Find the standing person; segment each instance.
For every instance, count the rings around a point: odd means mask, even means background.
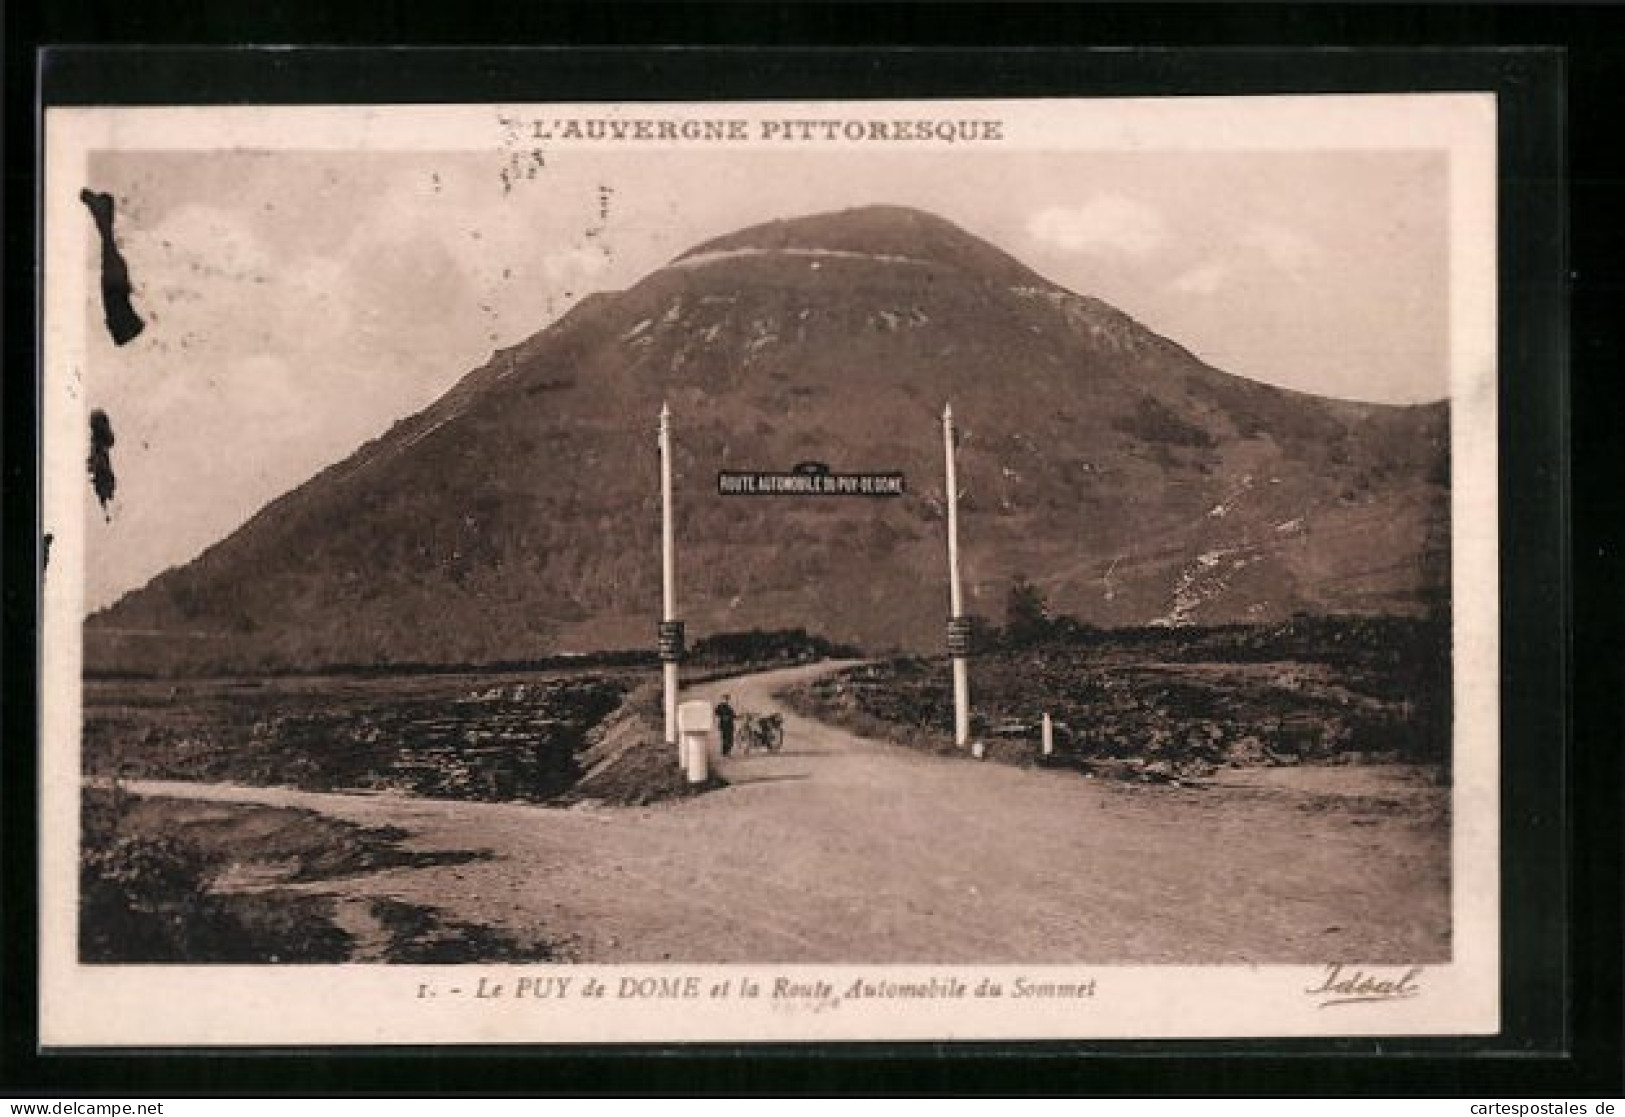
[[[729,756],[733,745],[736,713],[730,703],[730,695],[724,694],[720,703],[716,706],[714,711],[721,737],[721,752],[724,757]]]

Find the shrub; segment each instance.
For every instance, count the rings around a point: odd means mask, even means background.
[[[199,937],[209,932],[207,892],[209,874],[196,848],[170,837],[108,836],[111,840],[100,846],[87,845],[81,860],[81,955],[86,961],[139,960],[155,961],[184,960],[194,955]]]
[[[128,830],[143,823],[124,816],[122,796],[88,788],[84,794],[79,939],[81,961],[86,963],[337,962],[349,957],[350,936],[332,923],[330,898],[283,894],[220,895],[210,892],[217,864],[204,847],[175,837]]]
[[[1008,646],[1020,648],[1038,643],[1050,634],[1052,620],[1048,603],[1043,591],[1023,575],[1018,574],[1012,580],[1007,596],[1004,638]]]
[[[1146,443],[1161,447],[1176,446],[1197,449],[1211,449],[1215,444],[1213,437],[1204,429],[1184,420],[1164,404],[1150,396],[1142,396],[1134,412],[1113,422],[1113,427]]]

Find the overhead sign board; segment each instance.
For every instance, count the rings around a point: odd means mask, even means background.
[[[836,473],[821,462],[804,462],[787,472],[765,471],[721,471],[718,475],[718,494],[726,496],[834,496],[897,497],[906,493],[905,475],[899,471]]]

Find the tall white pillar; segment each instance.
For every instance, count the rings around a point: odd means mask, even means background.
[[[665,741],[674,750],[679,750],[678,707],[679,663],[682,652],[682,627],[677,617],[675,585],[675,557],[673,512],[670,413],[668,406],[663,402],[659,428],[659,446],[661,470],[662,528],[662,587],[663,591],[659,653],[662,661]]]
[[[969,685],[968,678],[969,622],[964,615],[960,580],[957,513],[958,491],[952,411],[950,404],[945,406],[943,420],[946,474],[948,551],[951,613],[948,629],[948,643],[952,664],[956,745],[964,747],[969,741]]]

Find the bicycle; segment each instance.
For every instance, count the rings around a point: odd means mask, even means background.
[[[771,752],[781,751],[784,740],[784,724],[782,714],[759,715],[747,713],[742,716],[739,736],[741,755],[747,755],[759,748]]]

